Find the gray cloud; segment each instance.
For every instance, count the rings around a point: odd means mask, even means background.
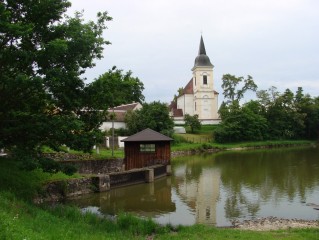
[[[92,80],[109,69],[114,65],[121,69],[133,71],[133,75],[139,77],[145,86],[144,94],[147,101],[159,100],[168,103],[176,93],[178,88],[184,86],[192,76],[191,71],[198,49],[201,31],[202,30],[207,53],[215,67],[214,74],[216,90],[222,93],[221,86],[221,78],[223,74],[229,73],[238,76],[252,75],[260,89],[266,89],[273,85],[283,92],[286,87],[295,90],[299,86],[303,87],[305,92],[315,96],[319,96],[319,16],[317,12],[319,8],[319,0],[262,0],[258,1],[248,0],[199,0],[195,1],[167,0],[158,1],[142,0],[110,0],[106,1],[96,0],[71,0],[72,4],[69,14],[77,10],[84,9],[84,15],[86,19],[95,19],[97,11],[108,11],[114,20],[108,24],[109,28],[105,33],[104,37],[113,43],[105,48],[104,59],[97,62],[97,66],[86,73],[87,80]]]

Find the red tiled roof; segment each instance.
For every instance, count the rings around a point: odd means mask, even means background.
[[[176,101],[172,101],[169,106],[169,108],[170,110],[175,109],[177,109],[177,102]]]
[[[115,117],[114,121],[117,122],[124,122],[125,118],[126,112],[122,111],[124,112],[114,112]],[[111,114],[112,114],[112,112],[108,112]]]
[[[173,117],[183,117],[183,110],[181,109],[173,109]]]
[[[187,84],[184,88],[183,90],[183,94],[191,94],[195,93],[193,91],[193,77]]]

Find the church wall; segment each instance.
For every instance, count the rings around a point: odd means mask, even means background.
[[[194,100],[196,103],[196,109],[193,114],[198,114],[200,120],[214,119],[218,118],[217,110],[217,97],[219,96],[214,94],[213,83],[213,72],[212,67],[197,67],[193,69],[193,76]],[[203,77],[205,74],[207,77],[207,84],[203,84]],[[195,81],[195,76],[196,78],[196,84]]]
[[[184,114],[194,115],[193,104],[194,106],[194,99],[193,94],[185,94],[177,98],[177,108],[183,110],[183,114],[186,115]]]
[[[197,77],[196,78],[196,86],[194,80],[193,83],[194,93],[196,93],[198,91],[206,91],[204,90],[212,91],[214,87],[213,84],[213,72],[212,68],[204,67],[197,67],[193,69],[193,78]],[[207,77],[207,85],[204,85],[203,82],[203,75],[206,75]]]

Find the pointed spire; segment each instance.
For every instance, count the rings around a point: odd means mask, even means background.
[[[214,67],[212,63],[211,63],[209,58],[206,54],[205,46],[204,43],[202,35],[201,36],[200,43],[199,47],[198,56],[196,57],[193,69],[196,67],[202,66],[201,67],[205,66],[209,66]]]
[[[202,55],[200,54],[206,55],[206,52],[204,43],[202,35],[201,36],[200,42],[198,55]]]

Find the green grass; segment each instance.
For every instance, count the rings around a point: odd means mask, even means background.
[[[104,159],[119,158],[123,158],[124,156],[124,149],[119,149],[121,148],[115,149],[114,148],[113,155],[112,157],[112,150],[108,148],[102,147],[100,147],[99,150],[99,155],[96,150],[92,150],[92,153],[86,153],[82,151],[78,151],[70,149],[71,150],[67,150],[67,148],[61,148],[62,152],[64,153],[77,154],[81,155],[81,159],[83,160],[94,159]],[[54,153],[56,152],[51,149],[46,147],[41,150],[45,153]]]
[[[31,171],[24,170],[19,167],[19,163],[12,159],[8,158],[0,157],[0,191],[6,191],[15,193],[17,197],[24,199],[31,199],[37,192],[41,192],[42,186],[43,183],[55,180],[60,180],[73,178],[77,178],[81,177],[78,173],[71,176],[69,176],[61,172],[53,173],[55,174],[44,172],[40,169],[36,169]]]
[[[213,149],[224,150],[228,149],[245,148],[250,148],[271,147],[289,146],[300,145],[305,145],[316,144],[316,142],[315,141],[305,140],[283,140],[279,141],[269,141],[247,142],[233,143],[221,144],[213,142],[203,143],[196,143],[182,142],[175,144],[172,145],[172,151],[181,151],[194,150],[203,151],[206,149]]]
[[[276,231],[257,232],[232,229],[223,229],[200,225],[196,225],[188,227],[181,227],[161,226],[148,219],[139,219],[129,214],[120,214],[115,222],[90,213],[82,214],[80,210],[74,207],[59,205],[53,207],[45,206],[40,207],[18,199],[11,193],[0,191],[0,239],[62,239],[66,240],[71,239],[144,239],[239,239],[257,239],[261,240],[276,239],[292,240],[307,239],[318,239],[319,235],[319,229],[300,229]]]

